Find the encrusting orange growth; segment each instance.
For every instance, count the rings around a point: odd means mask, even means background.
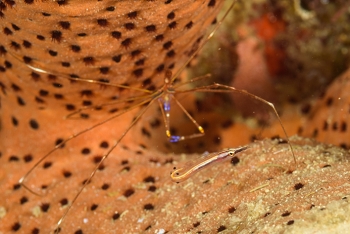
[[[286,22],[282,19],[281,15],[276,14],[272,12],[268,12],[261,16],[261,18],[253,20],[253,22],[251,23],[257,32],[256,32],[260,39],[264,40],[264,51],[266,58],[266,62],[268,70],[271,76],[275,78],[280,74],[284,72],[283,69],[284,69],[283,65],[285,57],[286,57],[285,52],[274,43],[274,38],[280,34],[280,33],[285,31],[286,27]]]
[[[43,196],[36,196],[17,184],[19,179],[43,156],[66,138],[102,120],[106,113],[115,113],[131,103],[117,105],[118,109],[104,108],[100,111],[99,104],[135,95],[138,91],[120,87],[109,87],[103,83],[122,84],[136,88],[155,89],[163,83],[165,69],[172,68],[175,72],[199,45],[204,31],[213,21],[222,1],[209,0],[193,1],[175,0],[153,1],[61,1],[6,0],[0,2],[0,23],[2,27],[0,47],[1,142],[0,149],[0,232],[35,233],[52,233],[67,207],[102,156],[116,141],[135,116],[135,111],[128,112],[115,121],[111,121],[68,142],[41,163],[25,181],[26,186]],[[293,166],[293,159],[287,146],[281,141],[264,140],[249,145],[249,150],[240,153],[230,164],[226,162],[202,171],[181,184],[171,182],[170,174],[174,167],[190,159],[185,155],[174,155],[161,153],[156,149],[161,142],[154,137],[146,144],[139,140],[141,134],[150,135],[141,128],[147,124],[158,126],[145,115],[145,122],[139,122],[102,165],[76,202],[61,226],[61,233],[158,233],[173,232],[177,233],[194,232],[212,233],[225,231],[248,233],[259,231],[268,233],[296,228],[321,219],[328,208],[347,209],[349,158],[348,152],[338,148],[319,145],[307,139],[292,138],[298,164]],[[209,118],[219,130],[209,135],[211,143],[202,142],[200,150],[211,150],[223,146],[232,146],[231,136],[244,141],[251,136],[247,128],[212,113]],[[95,110],[65,119],[64,117],[80,108],[94,106]],[[233,129],[243,131],[245,135],[235,132],[221,141],[216,132],[229,131]],[[88,83],[77,81],[78,78],[97,81]],[[316,231],[325,223],[311,227]],[[194,101],[187,99],[189,105]],[[296,171],[287,171],[295,167]]]

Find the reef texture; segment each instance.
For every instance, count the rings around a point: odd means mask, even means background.
[[[105,154],[116,146],[77,199],[61,226],[61,233],[209,233],[224,232],[229,233],[320,232],[340,233],[349,229],[348,214],[349,178],[349,152],[339,147],[321,144],[311,139],[292,137],[291,144],[295,153],[296,164],[287,143],[276,136],[284,137],[278,122],[271,123],[267,117],[274,114],[258,111],[247,102],[239,101],[250,111],[258,112],[258,119],[242,118],[233,111],[231,97],[210,95],[204,97],[188,92],[177,98],[205,130],[205,137],[173,145],[166,140],[161,112],[154,104],[119,142],[146,100],[154,100],[153,93],[164,84],[165,71],[169,69],[175,74],[205,40],[205,32],[215,20],[216,15],[224,1],[206,0],[175,0],[149,1],[143,0],[107,1],[59,0],[55,1],[1,0],[0,5],[0,93],[1,97],[0,166],[0,233],[51,233],[75,196]],[[222,71],[231,77],[223,77],[214,69],[212,73],[214,79],[230,84],[236,67],[241,78],[253,74],[248,72],[260,64],[263,71],[261,75],[268,85],[278,76],[292,76],[280,61],[302,68],[300,81],[290,89],[270,90],[266,97],[272,100],[286,99],[295,102],[295,88],[304,83],[303,90],[310,87],[305,80],[315,69],[326,76],[316,81],[322,85],[344,70],[343,62],[348,56],[344,48],[349,39],[341,33],[348,26],[340,24],[333,31],[326,27],[323,34],[315,33],[315,44],[307,44],[312,27],[306,27],[312,21],[317,33],[321,24],[331,17],[338,22],[348,15],[342,1],[336,1],[322,12],[319,1],[312,1],[306,12],[313,13],[306,19],[292,7],[290,1],[246,1],[234,8],[237,19],[227,18],[238,34],[237,51],[229,61],[237,61]],[[283,123],[289,135],[297,133],[319,139],[344,139],[328,142],[347,148],[350,144],[346,141],[348,108],[346,87],[348,71],[332,85],[316,106],[304,105],[283,109]],[[173,169],[201,156],[187,152],[217,151],[221,148],[247,144],[260,136],[260,124],[269,122],[264,134],[276,140],[260,140],[250,144],[249,149],[237,155],[231,162],[227,161],[201,171],[186,181],[178,184],[172,182],[169,176]],[[173,106],[171,131],[189,135],[197,129],[182,111]],[[330,54],[343,61],[326,67],[306,56],[295,56],[301,50],[313,58],[318,48],[329,48],[322,58]],[[39,196],[19,185],[18,181],[44,156],[48,156],[26,177],[24,184]],[[235,51],[235,45],[220,33],[218,38],[230,52]],[[302,44],[283,47],[280,39],[287,37]],[[243,67],[252,57],[256,58],[252,69]],[[323,40],[330,34],[335,35],[332,43]],[[212,65],[220,67],[215,52]],[[301,25],[296,34],[290,33],[295,25]],[[248,17],[241,12],[246,9]],[[294,40],[299,36],[305,40]],[[204,64],[199,70],[206,70]],[[319,45],[323,41],[326,47]]]
[[[348,69],[335,80],[328,88],[326,92],[321,95],[311,108],[309,106],[309,113],[298,133],[308,137],[313,137],[319,141],[340,146],[344,148],[349,148],[349,140],[348,126],[350,126],[348,115],[349,113],[349,95],[347,91],[349,86],[350,74],[350,70]]]
[[[204,55],[199,70],[212,73],[216,79],[225,82],[232,79],[231,74],[236,72],[240,77],[235,77],[232,83],[242,88],[269,97],[277,104],[285,101],[300,102],[306,99],[322,93],[331,82],[348,68],[349,60],[350,25],[346,23],[349,16],[349,4],[347,0],[324,1],[314,0],[307,1],[299,0],[290,1],[256,0],[249,1],[239,1],[231,14],[224,22],[223,30],[215,35],[217,40],[213,41],[213,45]],[[268,88],[269,94],[264,93],[264,88]],[[244,67],[249,67],[245,69],[249,73],[243,73]],[[242,61],[250,55],[251,59]],[[275,93],[271,93],[271,88],[275,89]],[[264,57],[264,62],[259,58]],[[218,52],[217,48],[221,48]]]
[[[64,5],[53,1],[33,1],[29,3],[21,1],[1,1],[1,24],[2,28],[0,52],[2,56],[1,72],[6,72],[9,79],[2,81],[2,89],[8,89],[12,86],[19,87],[13,91],[30,90],[32,97],[25,98],[21,96],[22,101],[27,103],[30,99],[39,108],[54,108],[59,111],[59,107],[68,112],[85,107],[100,107],[107,102],[123,99],[123,108],[128,97],[146,95],[158,88],[164,83],[165,70],[173,68],[174,74],[196,50],[204,39],[204,32],[212,24],[223,1],[172,1],[161,3],[154,1],[105,1],[101,2],[89,1],[64,1]],[[101,110],[104,114],[118,111],[118,107],[108,108]]]
[[[199,172],[185,182],[177,184],[170,180],[169,174],[174,166],[178,167],[190,159],[187,155],[177,156],[164,156],[154,152],[141,149],[137,152],[127,149],[115,151],[82,194],[67,217],[62,227],[63,233],[163,233],[167,231],[178,233],[215,233],[220,231],[247,233],[255,232],[262,233],[275,233],[280,232],[297,233],[302,231],[314,232],[326,230],[330,233],[345,231],[350,227],[347,218],[349,189],[349,153],[342,149],[326,145],[320,145],[307,139],[292,137],[292,144],[298,163],[295,165],[287,144],[277,140],[273,141],[264,140],[249,145],[249,149],[239,154],[231,161],[221,163]],[[1,207],[2,213],[1,226],[4,233],[14,230],[25,233],[36,230],[46,233],[55,229],[55,225],[82,182],[91,171],[93,164],[92,156],[77,155],[80,160],[56,160],[51,167],[44,169],[40,168],[37,172],[46,176],[34,176],[29,182],[31,188],[40,187],[43,183],[48,185],[44,196],[38,197],[10,183],[6,187],[3,198],[5,202]],[[23,166],[21,162],[11,162],[4,174]],[[47,182],[48,177],[56,178],[54,182]]]

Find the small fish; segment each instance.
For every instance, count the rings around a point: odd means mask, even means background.
[[[213,163],[221,161],[227,158],[231,158],[238,153],[243,151],[249,148],[249,146],[242,146],[244,147],[235,148],[231,148],[223,150],[223,151],[211,153],[203,156],[188,165],[184,165],[186,166],[178,169],[174,168],[175,169],[171,174],[171,179],[175,182],[181,182],[187,179],[202,169],[210,165],[213,165]]]

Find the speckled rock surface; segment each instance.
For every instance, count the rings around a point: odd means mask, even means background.
[[[137,114],[137,110],[131,111],[64,144],[46,158],[25,180],[25,185],[43,196],[36,196],[17,184],[19,180],[42,157],[65,139],[100,122],[108,116],[116,115],[119,110],[134,103],[121,102],[112,107],[105,105],[101,111],[100,104],[132,96],[137,92],[120,86],[112,87],[116,82],[151,91],[163,84],[165,70],[172,67],[175,72],[198,46],[198,41],[207,26],[212,23],[222,1],[164,1],[157,17],[149,13],[158,1],[132,1],[134,9],[130,10],[131,1],[119,1],[124,7],[117,8],[114,1],[98,1],[95,9],[90,1],[77,1],[71,9],[71,1],[21,1],[0,1],[0,20],[2,27],[0,51],[1,138],[0,147],[0,233],[52,233],[70,203],[105,153],[112,148]],[[191,113],[206,129],[208,137],[177,148],[182,154],[160,153],[164,151],[174,151],[165,140],[160,111],[156,108],[145,115],[110,155],[96,173],[91,182],[83,191],[63,222],[60,233],[217,233],[260,233],[341,232],[350,228],[347,220],[349,188],[349,152],[337,147],[319,144],[309,139],[295,137],[291,139],[297,161],[296,165],[285,141],[258,140],[248,150],[239,154],[232,165],[227,161],[201,171],[183,183],[172,183],[169,175],[173,169],[201,156],[184,154],[193,151],[214,151],[222,148],[245,144],[257,136],[246,120],[229,118],[227,113],[211,109],[223,101],[212,97],[199,101],[191,94],[182,99]],[[302,119],[291,110],[285,110],[283,121],[289,135],[294,134]],[[183,119],[183,113],[175,110],[176,130],[186,130],[192,123]],[[279,124],[268,126],[269,136],[282,135]],[[87,109],[87,113],[79,111],[71,118],[64,117],[80,108]],[[75,82],[78,77],[92,79],[92,83]],[[28,12],[27,18],[15,17],[15,13]],[[319,129],[323,120],[313,122]],[[106,40],[105,47],[95,41]],[[193,20],[187,19],[195,11]],[[68,18],[60,19],[60,14],[64,14]],[[336,91],[331,91],[334,102]],[[120,10],[117,18],[112,17]]]
[[[118,233],[122,232],[135,233],[145,232],[160,233],[164,230],[176,233],[198,233],[234,232],[245,233],[297,233],[301,231],[331,231],[343,230],[350,227],[346,217],[349,192],[349,153],[341,148],[317,144],[311,140],[293,137],[292,143],[298,162],[295,166],[287,144],[278,144],[278,140],[272,141],[266,140],[251,144],[249,149],[237,155],[234,165],[227,161],[201,171],[186,181],[178,184],[171,181],[169,175],[174,166],[178,166],[199,155],[167,156],[142,150],[138,154],[126,149],[114,152],[123,156],[109,158],[104,169],[98,172],[92,183],[88,185],[67,217],[62,227],[65,234],[81,230],[84,233]],[[2,231],[6,233],[18,225],[21,232],[37,229],[44,233],[51,231],[55,228],[55,224],[66,208],[65,199],[69,202],[79,186],[91,169],[91,163],[73,162],[65,160],[55,161],[56,166],[49,169],[53,174],[57,173],[54,182],[49,184],[44,197],[37,197],[22,188],[16,189],[9,185],[5,191],[4,196],[6,203],[1,206],[2,214]],[[60,170],[79,167],[79,171],[71,170],[72,176],[68,178],[59,175]],[[30,184],[43,183],[42,174],[31,177]]]

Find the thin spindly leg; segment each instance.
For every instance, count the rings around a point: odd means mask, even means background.
[[[170,142],[177,142],[189,139],[200,137],[204,135],[204,130],[197,122],[188,112],[182,105],[172,94],[168,94],[165,98],[159,98],[158,100],[162,114],[165,126],[166,131],[166,135],[168,138]],[[170,101],[172,100],[176,101],[175,102],[181,109],[196,127],[198,129],[199,133],[194,133],[190,135],[181,136],[179,135],[172,135],[170,129],[170,113],[171,107],[170,109],[171,104]]]
[[[78,114],[86,110],[92,110],[101,108],[109,106],[114,106],[118,104],[124,104],[130,101],[139,101],[141,102],[147,100],[151,100],[153,97],[154,96],[150,94],[148,95],[144,95],[122,99],[115,101],[90,106],[86,106],[78,109],[78,110],[72,112],[65,116],[65,119],[71,119],[75,117]],[[129,108],[126,108],[126,110],[129,110]],[[132,108],[131,106],[130,108]],[[120,111],[122,111],[121,109]],[[79,117],[80,119],[80,116]]]
[[[79,136],[108,122],[122,115],[127,112],[132,110],[145,104],[154,101],[149,99],[147,100],[142,102],[135,105],[128,109],[122,111],[102,121],[83,130],[77,133],[70,136],[59,144],[58,144],[50,151],[45,155],[37,162],[34,165],[19,181],[19,184],[32,193],[39,196],[43,195],[35,192],[26,185],[25,182],[27,178],[41,163],[53,153],[60,148],[65,144],[73,139],[74,139]],[[128,129],[127,132],[130,128],[130,125]],[[123,134],[122,139],[124,136]]]
[[[110,121],[119,116],[129,111],[147,104],[147,106],[143,108],[132,122],[117,140],[115,144],[111,148],[102,158],[98,164],[91,173],[88,179],[74,197],[71,203],[57,224],[56,233],[60,232],[60,227],[74,204],[84,189],[94,176],[98,169],[125,136],[157,98],[158,101],[161,96],[165,97],[170,94],[172,95],[174,87],[172,86],[173,82],[177,77],[185,68],[188,64],[198,53],[207,41],[212,37],[236,2],[234,0],[231,5],[221,20],[217,24],[214,29],[199,47],[188,59],[178,71],[171,78],[167,84],[155,91],[131,87],[120,84],[107,83],[96,80],[69,76],[62,74],[52,74],[55,73],[41,69],[39,65],[34,64],[30,65],[26,64],[32,70],[39,73],[56,75],[70,80],[98,85],[103,85],[138,91],[145,95],[134,97],[128,99],[133,101],[140,100],[139,103],[116,114],[92,126],[72,135],[63,141],[41,158],[20,180],[20,184],[34,194],[40,195],[31,190],[25,183],[27,178],[38,166],[41,163],[59,148],[71,140],[105,123]],[[174,99],[179,106],[196,126],[200,132],[199,134],[193,134],[188,137],[184,138],[185,139],[196,137],[204,134],[203,130],[190,115],[178,101]],[[69,118],[85,110],[102,106],[100,105],[96,105],[92,107],[82,108],[75,112],[67,116]],[[194,82],[203,78],[196,78],[184,83],[185,84]],[[104,106],[113,105],[113,102],[102,104]],[[17,60],[23,62],[21,58],[16,58]],[[169,121],[167,125],[168,132],[169,130]],[[179,84],[179,87],[184,84]]]
[[[262,98],[250,93],[245,90],[240,90],[235,88],[235,87],[214,83],[214,84],[206,86],[199,87],[188,90],[177,91],[177,93],[184,93],[196,91],[197,92],[219,93],[231,93],[236,92],[247,96],[251,98],[259,101],[270,107],[277,118],[288,143],[291,153],[295,163],[296,165],[297,161],[287,133],[284,127],[280,117],[273,103],[270,102]]]
[[[66,210],[61,218],[58,222],[55,230],[55,234],[59,234],[61,224],[62,224],[66,217],[68,213],[71,209],[73,205],[76,201],[84,189],[90,182],[91,180],[94,176],[96,172],[111,153],[118,145],[120,142],[126,135],[129,131],[138,121],[141,117],[149,108],[155,100],[156,99],[152,99],[148,104],[147,106],[143,108],[139,114],[134,118],[132,122],[113,145],[107,152],[108,153],[104,154],[100,161],[96,166],[94,170],[91,173],[89,177],[83,185],[79,190],[77,194],[74,197],[72,201]],[[141,104],[139,105],[145,104],[145,102]]]

